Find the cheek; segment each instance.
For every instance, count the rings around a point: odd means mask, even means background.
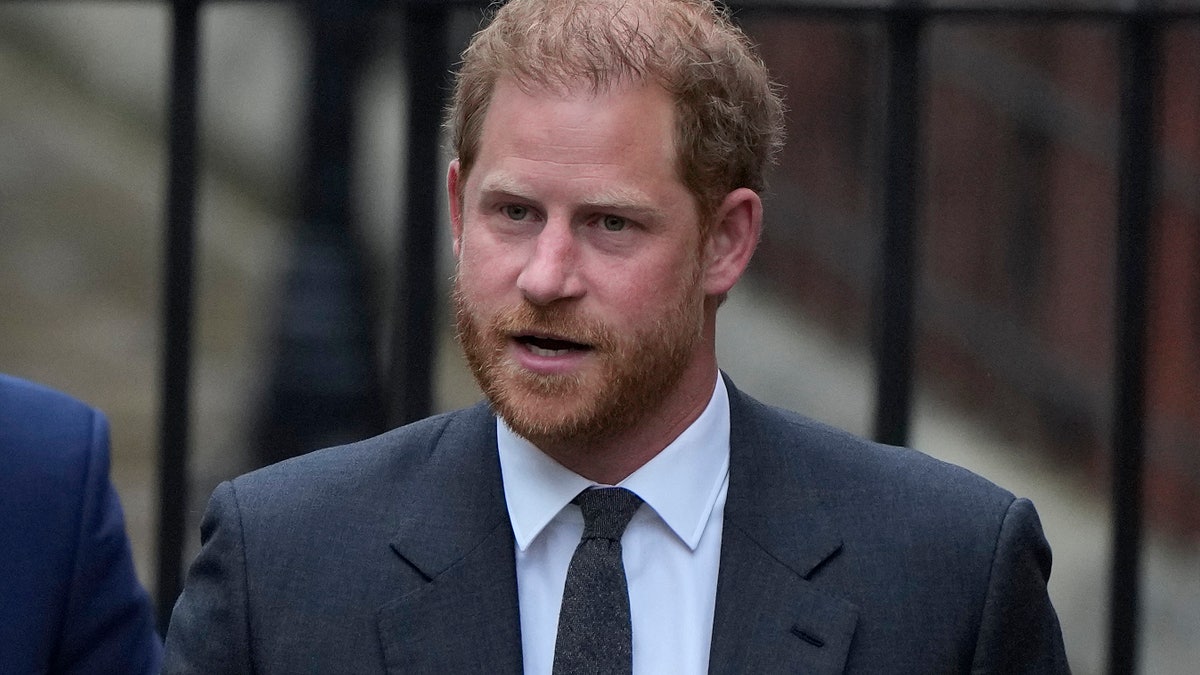
[[[655,319],[661,316],[664,309],[678,304],[681,296],[686,293],[698,292],[696,284],[696,263],[693,257],[653,265],[647,264],[632,269],[626,268],[608,271],[605,275],[606,282],[602,284],[593,283],[591,287],[594,294],[602,287],[606,305],[616,308],[617,319],[639,320]]]
[[[514,286],[517,274],[513,260],[514,256],[505,253],[504,249],[482,236],[476,235],[461,240],[457,268],[459,282],[464,291],[472,295],[483,293],[491,294],[507,286]]]

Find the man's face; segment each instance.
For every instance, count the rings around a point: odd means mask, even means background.
[[[599,440],[648,420],[679,388],[703,347],[704,306],[698,214],[693,197],[677,177],[671,99],[659,86],[646,85],[598,95],[527,93],[506,79],[496,85],[483,128],[477,161],[464,181],[455,164],[449,176],[457,269],[454,294],[459,339],[476,378],[499,413],[515,431],[543,447]]]

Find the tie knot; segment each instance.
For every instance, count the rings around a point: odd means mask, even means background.
[[[588,489],[580,493],[572,502],[580,506],[584,519],[583,539],[600,538],[619,541],[631,518],[642,503],[642,499],[625,488],[601,488],[599,489]]]

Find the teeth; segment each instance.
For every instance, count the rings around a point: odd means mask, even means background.
[[[539,347],[535,345],[530,344],[526,346],[535,355],[546,357],[551,357],[565,354],[570,350],[564,349],[548,349]]]

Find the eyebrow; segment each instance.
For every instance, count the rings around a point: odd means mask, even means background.
[[[665,218],[663,210],[653,205],[653,201],[644,193],[636,189],[621,187],[614,187],[605,189],[589,195],[584,199],[583,204],[591,209],[599,211],[615,211],[635,214],[638,218]],[[480,193],[486,195],[508,195],[530,201],[537,201],[531,195],[533,191],[510,175],[499,174],[486,177],[480,186]]]

